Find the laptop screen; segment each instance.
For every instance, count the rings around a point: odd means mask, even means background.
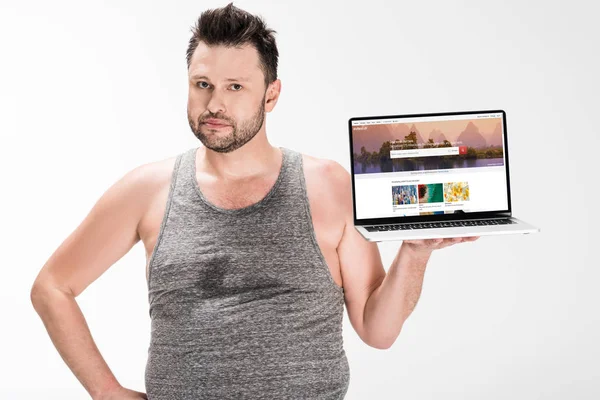
[[[356,220],[368,219],[509,210],[504,112],[500,110],[492,112],[449,113],[445,115],[435,114],[415,116],[376,117],[350,118]]]

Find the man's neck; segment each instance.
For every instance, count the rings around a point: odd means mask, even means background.
[[[203,146],[198,151],[198,169],[215,177],[215,178],[229,181],[242,180],[250,178],[268,175],[279,169],[281,165],[281,150],[277,147],[272,146],[267,140],[260,141],[256,136],[255,138],[238,149],[229,153],[220,153],[209,149]]]

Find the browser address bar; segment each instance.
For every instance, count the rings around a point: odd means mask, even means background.
[[[412,149],[402,150],[390,150],[390,158],[398,158],[421,157],[434,156],[453,155],[466,154],[466,146],[459,146],[455,147],[431,148]]]

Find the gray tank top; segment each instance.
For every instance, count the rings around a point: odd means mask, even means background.
[[[335,283],[317,243],[311,218],[301,153],[280,146],[283,156],[283,163],[276,182],[261,201],[240,209],[224,209],[209,202],[198,187],[195,165],[196,147],[177,155],[165,211],[155,247],[149,262],[148,290],[151,336],[145,373],[146,392],[149,400],[218,399],[344,399],[349,385],[350,369],[343,346],[342,327],[344,304],[343,288]]]

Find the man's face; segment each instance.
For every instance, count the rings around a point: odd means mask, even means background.
[[[188,75],[189,81],[189,90],[187,114],[190,127],[197,138],[209,149],[223,153],[231,152],[241,147],[255,136],[263,127],[265,116],[265,101],[267,94],[265,89],[264,76],[259,64],[258,51],[250,45],[239,48],[220,46],[209,47],[200,41],[191,59]],[[217,120],[218,125],[210,124],[211,119]],[[269,105],[267,112],[273,108],[274,103]]]

